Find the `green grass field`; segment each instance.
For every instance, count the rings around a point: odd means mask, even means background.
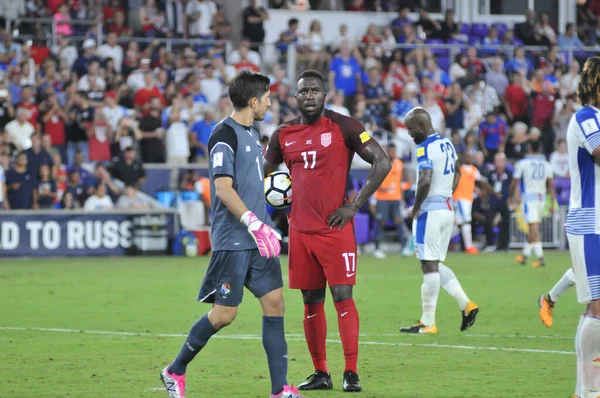
[[[379,262],[366,254],[359,258],[359,276],[355,296],[361,317],[361,338],[359,372],[363,386],[362,397],[571,397],[575,380],[574,333],[582,307],[576,303],[574,288],[561,298],[555,311],[554,327],[547,329],[538,318],[537,297],[550,289],[570,264],[568,253],[549,253],[545,270],[515,265],[513,254],[467,255],[451,254],[446,262],[455,272],[471,299],[479,304],[481,311],[474,327],[464,334],[459,331],[460,313],[454,300],[442,290],[438,307],[437,323],[440,333],[435,336],[401,336],[397,328],[413,323],[421,315],[420,300],[421,273],[416,259],[395,256]],[[195,300],[209,258],[83,258],[78,259],[22,260],[3,259],[0,271],[0,397],[167,397],[159,379],[159,372],[177,353],[192,323],[210,308]],[[189,397],[267,397],[270,385],[265,357],[260,339],[261,317],[258,302],[247,292],[236,322],[214,338],[189,367],[187,380]],[[303,309],[299,292],[286,290],[286,326],[289,348],[289,381],[298,383],[312,372],[310,357],[303,338]],[[306,394],[310,398],[341,397],[343,355],[337,330],[337,316],[329,297],[327,307],[329,331],[328,357],[335,390]]]

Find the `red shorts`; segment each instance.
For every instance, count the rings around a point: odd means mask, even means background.
[[[312,234],[300,232],[290,228],[289,239],[289,287],[293,289],[313,290],[337,285],[356,285],[356,267],[357,263],[356,244],[353,225],[349,224],[342,230],[334,230],[330,233],[324,234]]]

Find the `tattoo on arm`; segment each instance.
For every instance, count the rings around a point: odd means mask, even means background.
[[[392,166],[391,160],[381,146],[374,139],[372,142],[358,152],[357,152],[360,157],[367,162],[372,165],[364,186],[361,189],[351,204],[354,209],[357,210],[363,206],[379,187],[390,171]]]

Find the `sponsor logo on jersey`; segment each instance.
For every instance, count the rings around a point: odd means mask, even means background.
[[[332,139],[332,135],[329,131],[329,133],[325,133],[321,134],[321,142],[322,146],[327,147],[330,145],[331,145]]]
[[[424,147],[420,147],[419,149],[418,147],[416,153],[417,157],[421,157],[425,155],[425,149]]]

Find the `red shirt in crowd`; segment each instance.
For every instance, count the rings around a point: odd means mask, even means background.
[[[156,97],[160,98],[162,104],[166,107],[166,101],[163,95],[156,86],[151,89],[145,88],[140,89],[136,92],[134,98],[134,105],[137,107],[144,107],[152,98]]]
[[[532,103],[532,107],[533,113],[531,125],[534,127],[543,128],[550,126],[554,111],[556,98],[552,95],[535,94],[533,98]]]
[[[39,111],[37,106],[35,104],[31,104],[19,103],[16,108],[22,108],[27,109],[29,113],[28,117],[28,121],[35,127],[33,128],[37,128],[38,124]]]
[[[60,5],[64,3],[64,0],[46,0],[46,8],[48,8],[52,15],[58,12],[58,7],[59,9]]]
[[[38,46],[32,45],[30,48],[30,54],[35,63],[35,64],[39,66],[46,58],[50,56],[50,50],[45,46]]]
[[[244,69],[249,69],[255,72],[259,72],[260,71],[257,65],[253,64],[252,62],[246,61],[242,61],[242,62],[235,64],[235,67],[238,71]]]
[[[44,133],[50,136],[52,146],[62,146],[66,144],[65,129],[64,122],[56,112],[50,117],[50,119],[44,123]]]
[[[521,86],[515,84],[511,84],[506,88],[505,95],[505,101],[507,101],[511,112],[514,117],[522,117],[527,115],[528,105],[528,97],[527,95]]]

